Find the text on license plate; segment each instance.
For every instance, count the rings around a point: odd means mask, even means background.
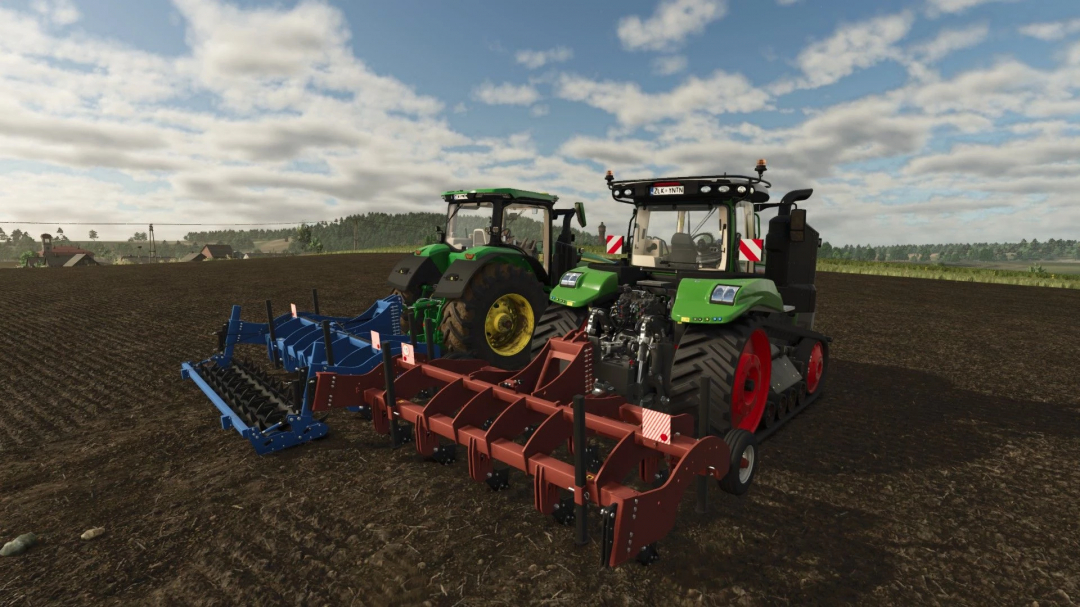
[[[466,200],[468,199],[468,195],[466,194],[455,194],[454,196],[454,200]]]
[[[677,186],[660,186],[651,188],[651,195],[657,196],[658,195],[680,195],[684,194],[684,186],[679,185]]]

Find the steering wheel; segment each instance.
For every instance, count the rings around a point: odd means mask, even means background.
[[[694,239],[696,246],[699,251],[703,251],[708,249],[709,245],[715,243],[715,237],[710,233],[702,233],[694,237]]]
[[[655,237],[650,237],[656,241],[649,245],[647,251],[651,253],[653,251],[659,249],[657,256],[663,256],[669,253],[670,248],[665,240],[661,238]]]

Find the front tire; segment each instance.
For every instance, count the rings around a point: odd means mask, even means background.
[[[472,277],[461,297],[446,303],[440,328],[447,351],[471,352],[499,368],[514,370],[524,367],[531,359],[530,345],[537,320],[546,308],[547,300],[542,287],[533,274],[524,268],[508,263],[492,262]]]

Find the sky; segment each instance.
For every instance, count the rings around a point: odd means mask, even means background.
[[[585,201],[591,225],[625,226],[627,208],[611,200],[602,177],[609,168],[619,178],[751,172],[758,158],[767,158],[774,199],[791,189],[813,187],[807,219],[831,244],[898,244],[1080,239],[1080,3],[1070,0],[663,0],[511,2],[431,1],[0,0],[0,228],[44,232],[75,222],[100,224],[64,228],[74,241],[95,227],[103,240],[124,239],[144,227],[103,225],[110,222],[207,224],[205,228],[156,226],[158,238],[177,239],[186,232],[231,223],[309,222],[374,211],[442,210],[441,191],[460,188],[513,187],[556,193],[564,204]]]

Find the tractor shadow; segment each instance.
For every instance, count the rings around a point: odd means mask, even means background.
[[[798,474],[832,475],[841,474],[880,474],[946,468],[980,459],[998,451],[1009,441],[1021,441],[1041,435],[1071,439],[1080,433],[1080,411],[1059,404],[1019,400],[957,389],[946,379],[929,373],[896,367],[832,360],[825,390],[818,400],[762,444],[764,466]]]

